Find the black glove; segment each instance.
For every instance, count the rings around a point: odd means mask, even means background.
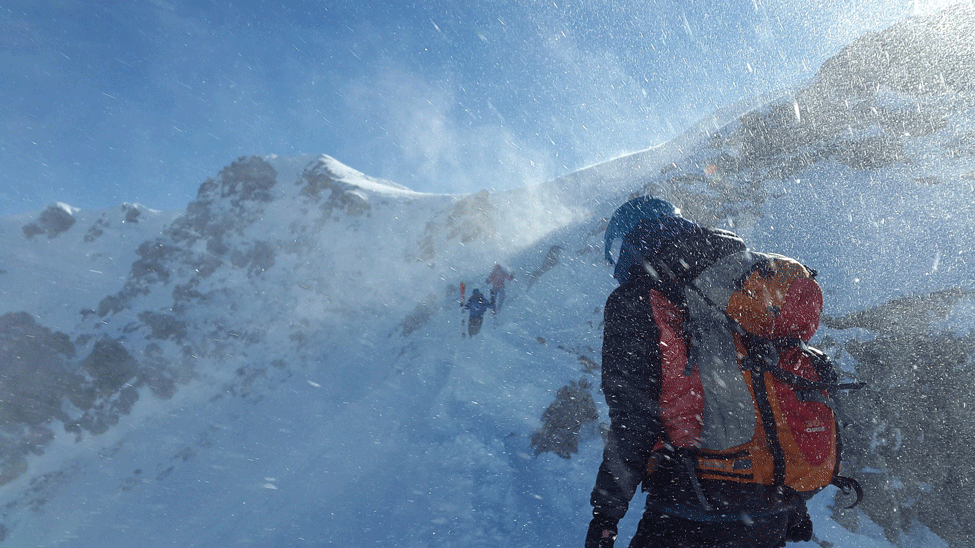
[[[786,539],[791,542],[807,542],[812,539],[813,527],[810,517],[804,506],[790,515]]]
[[[618,519],[595,512],[594,517],[590,523],[585,542],[585,548],[613,548],[617,534],[617,529]]]

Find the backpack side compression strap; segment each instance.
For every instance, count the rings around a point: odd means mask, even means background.
[[[858,505],[864,498],[864,493],[860,484],[858,481],[852,478],[843,476],[836,476],[831,483],[833,485],[838,487],[844,494],[848,494],[852,491],[856,491],[856,500],[851,505],[846,507],[847,509],[851,509]]]
[[[773,410],[769,401],[766,386],[766,377],[763,365],[747,363],[760,359],[751,354],[747,359],[746,367],[751,370],[751,379],[754,396],[755,405],[759,411],[767,444],[773,460],[773,486],[780,487],[785,484],[785,454],[778,436],[778,427]]]

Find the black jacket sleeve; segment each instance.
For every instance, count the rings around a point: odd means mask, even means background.
[[[649,297],[650,286],[642,278],[620,286],[608,298],[604,313],[604,333],[602,353],[602,388],[608,405],[611,425],[590,503],[596,513],[620,519],[626,513],[629,502],[645,475],[647,462],[654,445],[661,435],[662,430],[658,416],[661,370],[661,361],[659,347],[659,330],[654,322]]]

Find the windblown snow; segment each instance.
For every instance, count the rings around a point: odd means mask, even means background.
[[[909,64],[945,39],[932,28],[972,29],[970,11],[910,21],[850,45],[803,88],[718,124],[708,121],[673,143],[601,164],[555,181],[496,194],[430,195],[365,175],[329,157],[241,157],[201,184],[198,196],[182,212],[161,212],[136,203],[92,212],[57,203],[40,212],[0,220],[0,415],[4,425],[0,457],[0,544],[11,546],[458,546],[580,546],[589,520],[588,498],[602,454],[601,424],[609,420],[598,388],[603,301],[616,285],[602,257],[603,229],[616,206],[639,192],[664,196],[699,223],[736,230],[753,249],[792,255],[817,270],[826,294],[826,320],[815,342],[871,387],[843,403],[849,418],[845,472],[864,482],[868,497],[859,510],[844,510],[848,499],[830,487],[810,502],[816,534],[814,547],[966,546],[975,540],[970,446],[975,430],[964,402],[971,397],[975,343],[970,266],[975,243],[973,94],[975,78],[966,49],[953,40],[944,65],[912,73],[899,65],[867,71],[877,61]],[[480,334],[466,337],[459,285],[487,290],[485,278],[497,262],[514,274],[502,312],[488,316]],[[599,419],[575,419],[570,404],[563,425],[543,424],[543,411],[564,395],[595,403]],[[642,506],[638,495],[621,527],[621,544],[634,529]]]

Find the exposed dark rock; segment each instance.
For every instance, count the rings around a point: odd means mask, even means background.
[[[78,432],[84,430],[95,435],[101,434],[118,424],[121,416],[130,413],[133,406],[139,399],[138,391],[132,386],[126,386],[110,397],[97,400],[95,404],[84,413],[81,418],[74,422],[66,425],[66,430]]]
[[[975,383],[975,369],[971,367],[975,353],[975,331],[964,336],[934,327],[966,292],[954,289],[921,296],[905,297],[869,310],[827,321],[834,328],[862,328],[879,334],[871,340],[851,339],[844,348],[857,362],[857,377],[868,386],[840,396],[844,434],[844,469],[863,483],[866,496],[858,508],[883,528],[892,543],[919,522],[956,547],[975,545],[975,479],[972,474],[975,464],[970,448],[975,444],[975,424],[971,421],[970,392]],[[855,524],[855,515],[836,510],[840,523]]]
[[[54,332],[36,323],[32,316],[24,312],[0,315],[0,419],[0,426],[6,427],[15,424],[38,426],[64,416],[61,410],[61,403],[68,389],[80,380],[72,372],[67,360],[74,356],[76,349],[64,333]]]
[[[544,452],[552,452],[561,457],[567,459],[573,454],[578,452],[578,444],[581,431],[586,427],[596,424],[599,418],[595,403],[590,392],[591,385],[588,380],[582,379],[562,387],[557,391],[555,399],[545,410],[542,415],[542,427],[532,434],[530,444],[536,456]]]
[[[123,223],[139,223],[138,219],[141,215],[141,210],[136,206],[132,204],[124,204],[121,206],[121,210],[124,215]]]
[[[561,246],[553,245],[547,252],[538,268],[535,269],[528,277],[526,289],[530,289],[538,280],[543,275],[554,267],[560,262],[563,249]]]
[[[262,158],[252,156],[240,158],[221,171],[215,179],[209,179],[202,183],[198,191],[197,199],[187,205],[185,215],[173,223],[165,234],[177,243],[187,243],[200,239],[222,238],[230,231],[239,233],[248,225],[260,219],[263,210],[261,205],[274,199],[271,191],[277,180],[277,172]]]
[[[58,205],[52,205],[45,209],[40,215],[37,222],[27,224],[22,227],[23,232],[27,238],[31,238],[36,235],[45,234],[51,239],[71,228],[76,221],[73,215],[65,208]]]
[[[964,90],[975,90],[975,42],[968,39],[975,34],[975,17],[970,7],[959,4],[928,17],[912,18],[878,33],[869,33],[843,49],[837,55],[826,61],[818,72],[817,93],[831,95],[840,101],[852,98],[864,98],[883,88],[914,96],[954,94]]]
[[[859,140],[842,142],[837,146],[835,156],[838,161],[853,168],[864,170],[885,167],[896,162],[902,162],[906,159],[901,141],[893,137],[885,134]]]
[[[49,425],[55,421],[67,421],[68,417],[62,409],[62,404],[70,392],[83,382],[83,378],[74,372],[70,360],[75,354],[75,347],[64,333],[52,331],[40,325],[26,311],[0,315],[0,428],[5,432],[0,438],[0,486],[27,472],[26,456],[31,453],[40,454],[44,446],[54,437]]]
[[[336,211],[342,211],[352,216],[360,216],[369,212],[371,207],[354,186],[341,182],[327,166],[324,161],[319,160],[304,171],[296,184],[303,185],[300,194],[319,204],[322,211],[329,216]]]
[[[90,243],[95,241],[104,234],[104,232],[110,225],[103,215],[90,226],[84,237],[84,241]]]
[[[275,249],[270,243],[263,241],[256,241],[250,252],[251,256],[249,273],[252,275],[259,275],[272,267],[275,263]]]
[[[430,294],[424,300],[417,304],[413,311],[405,318],[400,323],[397,328],[400,332],[401,336],[405,337],[427,324],[440,309],[437,305],[436,295]]]
[[[186,323],[177,319],[172,315],[149,311],[144,311],[138,315],[141,322],[151,329],[148,338],[155,339],[173,339],[177,341],[182,340],[186,335]]]
[[[113,339],[104,338],[97,341],[92,351],[81,363],[82,367],[94,378],[94,387],[99,394],[112,394],[118,391],[137,374],[139,364],[121,344]]]
[[[230,198],[230,202],[238,207],[245,201],[252,201],[265,202],[272,200],[270,189],[277,183],[277,174],[271,165],[261,158],[254,156],[249,157],[241,157],[219,173],[216,180],[210,180],[202,184],[198,192],[198,199],[210,197]]]
[[[256,241],[250,248],[245,251],[241,249],[236,249],[231,253],[230,258],[231,265],[237,268],[248,268],[248,273],[253,276],[258,275],[269,269],[274,265],[276,253],[274,247],[270,243],[263,241]]]
[[[495,210],[490,201],[489,191],[483,190],[475,194],[464,198],[456,202],[450,210],[446,212],[446,217],[439,216],[426,224],[423,237],[419,244],[419,253],[416,259],[420,261],[430,261],[436,256],[436,249],[448,240],[456,239],[465,244],[478,240],[486,239],[494,236],[496,232],[494,221]]]
[[[835,329],[861,328],[883,334],[897,335],[906,334],[922,334],[931,329],[931,325],[947,317],[962,298],[972,295],[969,291],[959,288],[951,288],[924,295],[915,295],[899,298],[882,305],[863,311],[854,312],[838,318],[823,316],[823,326]]]
[[[110,313],[116,313],[124,309],[124,300],[121,294],[116,294],[107,296],[101,299],[98,306],[97,314],[99,317],[103,317]]]

